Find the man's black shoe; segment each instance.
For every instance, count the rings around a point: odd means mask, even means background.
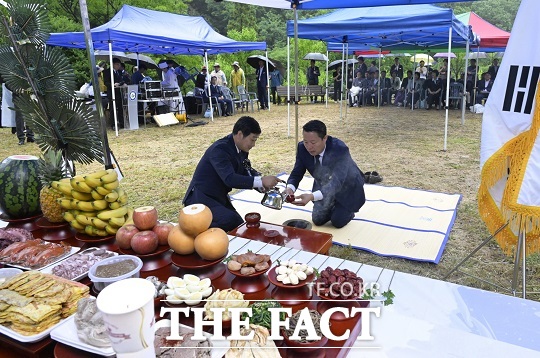
[[[27,142],[31,143],[35,142],[35,139],[30,137],[28,139],[27,137]]]
[[[24,139],[20,139],[22,140],[19,140],[18,145],[24,145],[25,143]]]

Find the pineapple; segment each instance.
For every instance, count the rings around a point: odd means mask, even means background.
[[[50,184],[54,181],[59,181],[68,175],[65,169],[63,157],[61,152],[49,149],[39,161],[39,172],[38,176],[42,186],[40,193],[40,204],[44,217],[50,222],[56,223],[64,221],[63,214],[65,210],[57,202],[57,198],[63,198],[64,196],[61,192],[53,188]]]

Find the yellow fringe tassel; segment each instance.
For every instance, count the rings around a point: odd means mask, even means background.
[[[482,169],[478,198],[479,212],[488,229],[492,234],[509,221],[509,225],[495,237],[503,252],[508,255],[513,255],[517,244],[519,231],[526,234],[526,254],[529,255],[540,251],[540,207],[518,204],[518,197],[529,160],[534,144],[538,137],[540,126],[540,91],[537,90],[536,99],[536,105],[531,128],[508,141],[486,161]],[[500,209],[489,192],[490,188],[506,178],[506,182],[501,202]]]

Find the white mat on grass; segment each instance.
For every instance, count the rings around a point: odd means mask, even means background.
[[[369,251],[379,255],[397,257],[420,261],[438,263],[440,259],[454,222],[461,195],[440,193],[397,187],[386,187],[379,185],[365,185],[366,203],[347,226],[338,230],[329,224],[312,228],[315,230],[332,234],[334,244],[349,245],[355,248]],[[261,213],[262,221],[281,224],[290,219],[303,219],[311,222],[312,203],[302,208],[285,202],[282,210],[269,209],[260,204],[263,194],[253,190],[247,190],[232,195],[233,204],[241,215],[254,211]],[[314,179],[306,177],[300,183],[299,191],[310,191]],[[288,176],[281,174],[280,178],[286,180]]]

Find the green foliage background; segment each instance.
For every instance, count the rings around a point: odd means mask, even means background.
[[[194,16],[201,16],[220,33],[237,40],[250,41],[266,41],[270,58],[280,61],[286,67],[287,55],[286,21],[292,20],[293,12],[289,10],[283,10],[226,2],[216,2],[212,0],[162,0],[158,2],[149,2],[145,0],[87,0],[90,22],[92,27],[98,26],[110,20],[124,4],[150,9]],[[510,31],[521,0],[482,0],[473,2],[442,4],[441,6],[453,8],[456,14],[473,11],[486,20],[506,31]],[[78,0],[49,0],[51,22],[54,32],[77,31],[82,30]],[[246,64],[245,59],[253,53],[239,53],[213,56],[209,58],[210,63],[219,62],[226,74],[230,74],[232,61],[239,61],[248,78],[248,87],[253,88],[254,78],[254,71]],[[82,85],[90,77],[87,57],[85,52],[80,50],[65,50],[73,65],[78,83]],[[300,59],[299,64],[300,69],[307,68],[309,63],[301,58],[308,52],[326,52],[325,45],[317,41],[299,40]],[[203,60],[200,56],[172,56],[176,61],[186,67],[192,73],[202,66]],[[299,18],[306,18],[320,15],[329,11],[322,10],[318,11],[299,11]],[[388,70],[393,61],[393,56],[382,60],[382,68]],[[486,70],[492,60],[491,58],[479,61],[482,70]],[[340,53],[330,53],[330,60],[342,58]],[[300,84],[307,82],[302,72],[299,78]],[[183,88],[187,91],[194,85],[189,82]],[[325,80],[323,75],[320,80],[323,84]],[[151,56],[158,60],[162,58]],[[157,74],[149,72],[150,76]]]

